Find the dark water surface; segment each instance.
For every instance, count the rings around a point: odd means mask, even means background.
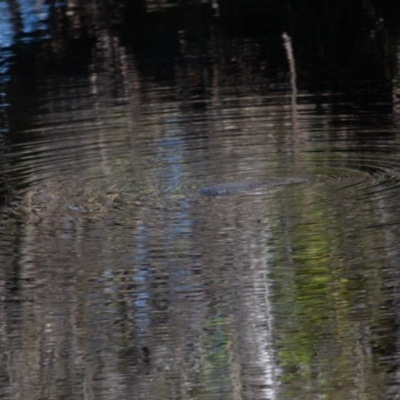
[[[22,2],[4,2],[0,23],[0,142],[1,194],[0,255],[0,399],[219,399],[226,400],[336,399],[400,399],[400,179],[399,36],[393,3],[351,2],[345,7],[325,2],[324,8],[270,4],[217,1],[178,8],[172,2],[91,2],[81,7],[49,2],[45,9]],[[213,196],[215,190],[229,191],[226,196]],[[258,185],[270,181],[289,184]]]

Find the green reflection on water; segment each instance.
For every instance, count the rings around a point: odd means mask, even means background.
[[[279,362],[282,368],[283,398],[310,399],[310,393],[326,399],[351,398],[378,398],[384,384],[384,373],[373,348],[377,327],[383,325],[382,306],[385,297],[382,292],[382,257],[370,250],[383,240],[379,234],[370,233],[366,236],[360,227],[365,221],[372,219],[371,210],[364,210],[361,216],[354,215],[354,219],[349,222],[349,212],[339,198],[314,197],[312,202],[305,198],[290,206],[298,218],[295,224],[290,225],[291,252],[278,251],[271,276],[275,287],[276,333]],[[275,249],[284,249],[281,239],[276,239]],[[277,238],[282,237],[277,228]]]

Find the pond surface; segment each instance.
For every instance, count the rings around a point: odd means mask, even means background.
[[[56,4],[39,12],[37,8],[19,8],[38,23],[27,33],[9,16],[13,44],[0,37],[4,69],[0,71],[1,188],[0,259],[0,398],[5,399],[252,399],[256,400],[313,399],[400,399],[400,178],[399,37],[382,8],[344,9],[305,9],[280,10],[271,5],[272,15],[251,9],[266,26],[252,24],[238,2],[232,10],[222,1],[181,12],[170,3],[148,1],[140,23],[133,17],[138,10],[119,1],[110,11],[94,1],[90,8]],[[351,11],[355,19],[333,23]],[[304,26],[304,14],[309,15],[310,23]]]

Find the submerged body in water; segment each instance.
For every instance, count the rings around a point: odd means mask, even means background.
[[[260,182],[234,182],[232,183],[226,183],[218,184],[202,188],[197,192],[201,195],[212,196],[227,196],[237,194],[239,193],[256,189],[267,184]]]
[[[233,195],[257,189],[266,186],[279,186],[305,182],[307,179],[297,178],[282,178],[268,181],[260,182],[241,182],[223,183],[210,186],[199,189],[197,193],[201,195],[210,196],[226,196]]]

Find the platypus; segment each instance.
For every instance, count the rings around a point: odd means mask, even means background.
[[[198,194],[202,195],[211,196],[227,196],[236,194],[256,189],[262,186],[267,183],[257,182],[236,182],[231,183],[223,183],[210,186],[202,188],[198,190]]]
[[[241,182],[223,183],[205,187],[198,190],[197,193],[201,195],[210,196],[226,196],[233,195],[257,189],[264,186],[279,186],[305,182],[307,180],[303,178],[283,178],[281,179],[276,179],[268,181],[260,182]]]

